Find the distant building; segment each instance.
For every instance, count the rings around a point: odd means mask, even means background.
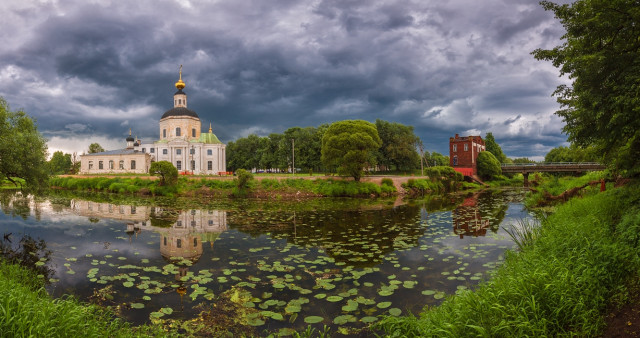
[[[81,155],[81,166],[80,173],[87,174],[130,173],[147,173],[152,161],[169,161],[182,173],[197,174],[216,174],[226,171],[226,145],[222,143],[212,131],[211,124],[207,133],[201,133],[201,121],[196,112],[187,108],[187,95],[183,90],[186,85],[182,80],[181,75],[175,85],[178,90],[174,95],[174,107],[163,114],[159,122],[159,140],[152,143],[145,143],[132,137],[131,132],[126,140],[128,146],[124,149]]]
[[[470,176],[477,175],[477,158],[479,153],[486,150],[484,142],[480,136],[473,136],[461,137],[455,133],[455,137],[451,137],[449,146],[450,150],[450,165],[457,171],[466,176]]]

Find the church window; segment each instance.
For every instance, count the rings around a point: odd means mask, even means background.
[[[131,214],[136,214],[136,208],[135,206],[131,206]]]
[[[163,138],[166,138],[166,129],[163,129]]]
[[[457,144],[454,144],[453,147],[453,152],[457,152]]]
[[[178,148],[177,150],[176,148],[176,153],[177,155],[181,155],[181,150],[183,149]]]
[[[177,227],[182,227],[182,221],[177,221],[176,224]]]
[[[93,169],[93,161],[89,161],[88,166],[90,170]]]
[[[181,129],[182,128],[178,127],[176,129],[176,135],[177,137],[181,136]]]
[[[191,155],[195,154],[195,149],[193,148],[190,149],[190,153]]]
[[[146,148],[142,148],[142,153],[145,153],[146,152]]]
[[[194,247],[197,247],[198,242],[197,244],[197,238],[194,238]]]
[[[124,160],[120,160],[119,163],[119,168],[120,170],[124,170],[125,169],[124,166]]]
[[[103,161],[99,161],[99,166],[98,164],[99,169],[103,169]]]
[[[168,150],[167,149],[163,149],[162,151],[163,155],[167,155],[168,154]]]
[[[196,129],[194,129],[196,128],[192,129],[192,137],[196,137]]]
[[[155,153],[155,148],[150,148],[150,153],[153,153],[151,154]]]
[[[213,226],[213,220],[209,220],[208,223],[210,226]]]
[[[208,149],[207,151],[207,155],[210,156],[212,155],[212,149]]]
[[[120,214],[124,214],[125,212],[124,207],[122,204],[119,208],[119,212]]]
[[[212,170],[212,161],[208,161],[207,164],[207,170]]]
[[[114,161],[112,160],[111,159],[108,163],[109,168],[110,170],[114,169]]]
[[[182,168],[181,161],[177,161],[176,164],[176,169],[178,170],[182,170]]]
[[[135,160],[131,160],[131,167],[132,171],[134,169],[136,169],[136,162]]]
[[[468,144],[464,144],[464,151],[468,151]]]
[[[195,170],[195,160],[191,160],[191,169],[192,171]]]
[[[177,248],[181,248],[182,244],[181,246],[182,242],[181,244],[181,239],[177,239],[176,246]]]

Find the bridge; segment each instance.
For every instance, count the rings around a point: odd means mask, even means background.
[[[536,172],[572,172],[577,173],[591,171],[597,171],[606,169],[606,166],[602,164],[594,162],[554,162],[550,163],[534,163],[512,164],[502,164],[501,167],[503,173],[522,173],[524,177],[524,185],[528,187],[528,174]]]

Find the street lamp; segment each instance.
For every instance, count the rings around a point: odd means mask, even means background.
[[[295,143],[294,138],[291,139],[292,143],[292,174],[295,175],[295,149],[294,147]]]

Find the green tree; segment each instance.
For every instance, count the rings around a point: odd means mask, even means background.
[[[449,157],[441,154],[437,152],[433,152],[429,153],[427,150],[424,155],[426,163],[430,166],[449,166],[450,164]]]
[[[497,176],[502,174],[501,166],[500,163],[492,153],[487,151],[483,151],[478,154],[477,161],[477,171],[478,175],[484,180],[490,180]]]
[[[337,167],[339,174],[353,177],[355,181],[359,181],[363,173],[363,168],[368,165],[373,165],[372,161],[376,159],[371,154],[378,149],[382,144],[375,125],[369,122],[362,120],[346,120],[335,122],[330,125],[326,131],[322,139],[322,162],[327,167]]]
[[[97,143],[94,143],[90,144],[88,151],[89,154],[103,152],[105,151],[104,148]]]
[[[160,184],[158,184],[162,186],[167,185],[174,185],[177,183],[178,175],[178,171],[174,165],[170,162],[166,161],[160,161],[156,162],[152,162],[149,170],[149,174],[159,176],[160,178]]]
[[[71,154],[65,154],[61,151],[56,151],[52,156],[51,160],[49,162],[49,166],[51,174],[55,175],[66,174],[70,172],[72,165]]]
[[[503,152],[499,144],[496,142],[494,137],[491,132],[488,132],[485,137],[484,139],[486,150],[487,151],[493,154],[497,160],[501,163],[505,163],[507,159],[506,155]]]
[[[568,135],[569,141],[582,148],[592,145],[619,169],[626,170],[637,170],[640,158],[640,97],[638,90],[640,79],[640,24],[640,7],[637,0],[578,0],[570,4],[556,4],[549,1],[542,1],[541,5],[547,10],[553,11],[556,17],[565,28],[564,43],[550,50],[538,49],[532,53],[537,59],[550,61],[560,69],[561,76],[566,76],[573,81],[570,85],[559,85],[554,93],[562,108],[555,113],[562,117],[565,123],[564,132]]]
[[[48,180],[47,149],[46,141],[37,130],[36,122],[23,111],[11,112],[8,103],[2,98],[0,98],[0,176],[8,180],[20,189],[38,191],[47,187]],[[22,185],[21,181],[16,179],[24,180],[26,186]]]
[[[526,157],[522,157],[524,158],[514,158],[512,161],[512,163],[517,164],[524,164],[535,163],[537,162]]]
[[[389,168],[394,165],[397,170],[411,170],[419,167],[420,156],[417,151],[416,147],[419,141],[418,137],[414,133],[413,126],[408,126],[398,123],[393,123],[377,119],[376,122],[376,127],[382,142],[382,145],[378,153],[378,163],[383,165]]]

